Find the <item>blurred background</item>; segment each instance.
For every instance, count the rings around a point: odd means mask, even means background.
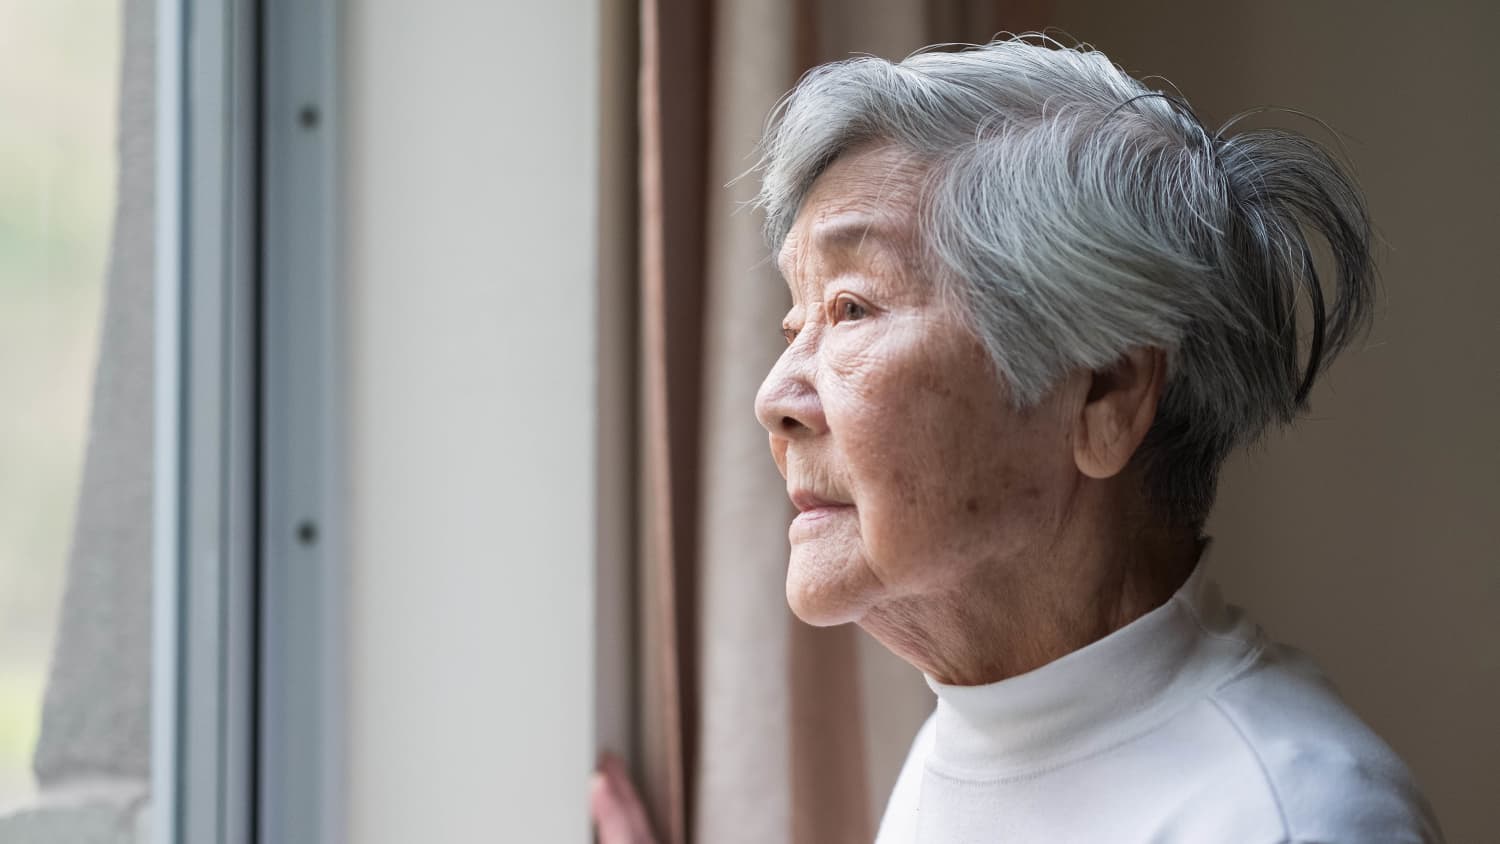
[[[315,444],[341,504],[301,545],[328,537],[339,607],[290,603],[298,618],[255,616],[252,631],[292,653],[338,643],[341,663],[315,678],[341,690],[333,720],[348,754],[325,760],[320,742],[281,740],[264,690],[288,679],[268,660],[232,701],[262,742],[246,757],[215,756],[214,791],[264,812],[250,784],[261,761],[333,772],[311,811],[338,818],[350,841],[587,841],[585,781],[600,748],[627,756],[664,842],[868,842],[931,694],[917,672],[854,628],[811,629],[791,617],[783,598],[787,504],[750,403],[779,346],[786,291],[766,261],[755,215],[732,212],[756,187],[743,173],[768,110],[808,67],[861,52],[897,59],[922,46],[1035,28],[1095,45],[1134,75],[1178,88],[1210,125],[1259,105],[1307,111],[1334,129],[1283,112],[1258,115],[1244,125],[1289,125],[1339,148],[1367,192],[1378,231],[1382,289],[1373,333],[1331,367],[1300,424],[1230,461],[1210,528],[1224,590],[1278,637],[1311,652],[1360,714],[1409,762],[1452,842],[1494,840],[1500,767],[1500,281],[1491,252],[1500,217],[1499,5],[1478,0],[865,0],[566,0],[560,3],[188,0],[168,7],[243,38],[245,54],[212,56],[213,31],[195,30],[198,64],[242,62],[278,91],[271,69],[328,65],[329,95],[264,96],[254,120],[248,177],[270,185],[302,144],[325,144],[315,178],[338,186],[311,237],[338,260],[292,281],[324,294],[336,329],[257,312],[259,366],[288,349],[324,351],[280,362],[292,373],[326,365],[340,415]],[[150,795],[150,673],[181,684],[180,665],[150,664],[153,161],[182,165],[155,136],[157,7],[148,0],[0,0],[0,842],[153,841],[144,806],[174,809],[175,795]],[[185,549],[180,571],[205,583],[242,558],[257,589],[283,546],[245,541],[240,556]],[[318,9],[336,22],[326,41],[254,40],[255,23],[290,8]],[[184,291],[207,300],[241,279],[228,271],[186,278]],[[256,824],[233,815],[219,825],[218,842],[248,842]],[[207,137],[230,119],[192,102],[186,112]],[[200,206],[192,220],[203,238],[222,220]],[[211,600],[201,621],[229,629],[228,613]],[[238,295],[261,298],[277,264]],[[334,841],[309,821],[294,841]],[[276,428],[258,404],[239,423]],[[201,72],[193,92],[231,86]]]

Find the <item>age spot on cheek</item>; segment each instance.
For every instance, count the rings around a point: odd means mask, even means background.
[[[977,514],[979,508],[978,505],[978,499],[971,497],[965,501],[965,508],[968,513],[973,514]]]

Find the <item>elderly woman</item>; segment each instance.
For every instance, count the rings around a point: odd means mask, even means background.
[[[916,737],[879,826],[881,842],[1408,842],[1441,840],[1435,821],[1402,762],[1349,708],[1303,654],[1269,640],[1209,579],[1210,539],[1203,534],[1221,464],[1232,449],[1303,409],[1315,377],[1367,321],[1371,302],[1370,228],[1359,192],[1331,157],[1308,139],[1282,131],[1209,132],[1180,99],[1148,90],[1097,52],[1010,39],[957,53],[924,52],[897,64],[865,57],[823,66],[805,76],[774,115],[764,144],[762,206],[793,304],[781,327],[788,343],[754,405],[795,507],[786,593],[794,613],[814,626],[853,622],[923,672],[939,703]],[[612,773],[594,795],[604,842],[649,837],[628,785]],[[1326,298],[1308,235],[1327,245],[1331,271]],[[1311,300],[1305,367],[1300,362],[1297,301]]]

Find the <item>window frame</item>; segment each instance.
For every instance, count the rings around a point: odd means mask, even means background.
[[[333,0],[267,0],[261,5],[262,241],[261,572],[259,834],[263,843],[345,841],[346,601],[347,566],[342,480],[344,476],[341,354],[344,334],[338,227],[340,102],[337,83],[340,58],[338,4]]]
[[[334,246],[335,5],[331,0],[162,0],[157,6],[156,338],[155,351],[152,836],[157,844],[343,841],[343,554],[335,480],[340,477],[333,370],[339,334]]]

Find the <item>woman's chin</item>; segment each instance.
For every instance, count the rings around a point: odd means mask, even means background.
[[[819,548],[820,542],[794,544],[791,550],[786,582],[786,596],[789,607],[800,620],[810,625],[824,627],[857,621],[875,600],[879,584],[860,558],[840,553],[826,553],[827,549]]]

